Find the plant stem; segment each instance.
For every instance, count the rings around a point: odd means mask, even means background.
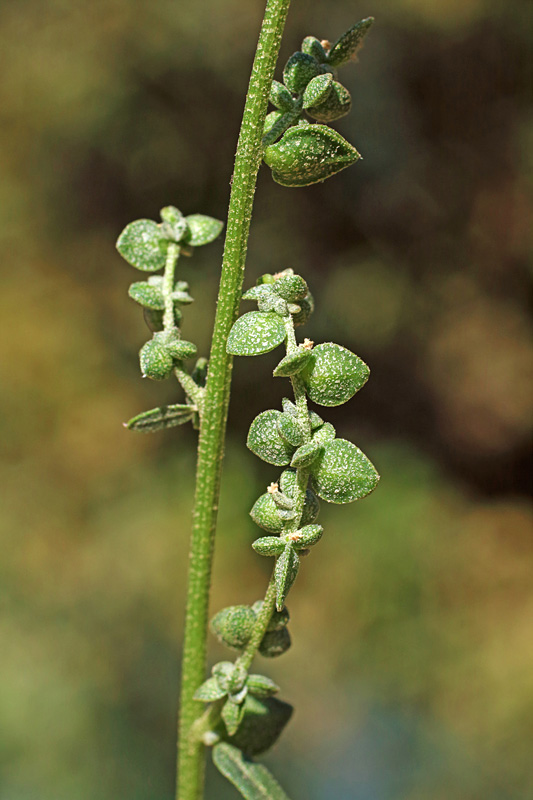
[[[252,635],[245,649],[236,662],[236,666],[240,666],[248,670],[266,632],[275,607],[276,593],[276,588],[274,576],[272,576],[268,585],[261,610],[257,617],[254,627]]]
[[[163,326],[165,331],[169,331],[175,328],[174,313],[174,303],[172,298],[172,294],[174,289],[174,278],[176,266],[180,253],[180,248],[178,244],[170,242],[168,246],[163,281],[163,294],[165,306],[163,320]]]
[[[206,647],[209,595],[220,480],[231,379],[232,358],[226,352],[226,341],[237,314],[241,296],[248,237],[257,175],[262,157],[261,139],[271,85],[290,0],[268,0],[256,50],[237,148],[229,208],[223,261],[199,441],[194,514],[190,556],[182,669],[181,701],[178,740],[178,775],[176,800],[201,800],[203,793],[204,758],[203,745],[191,735],[191,727],[202,712],[202,704],[193,699],[194,692],[204,679],[206,666]]]

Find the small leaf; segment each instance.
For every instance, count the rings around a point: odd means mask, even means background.
[[[177,339],[168,343],[167,347],[173,358],[177,360],[183,360],[191,358],[195,356],[197,352],[197,348],[195,344],[182,339]]]
[[[285,604],[285,600],[297,576],[299,569],[299,558],[293,546],[288,542],[282,554],[277,560],[274,571],[274,576],[276,587],[276,609],[281,610]]]
[[[195,409],[193,406],[181,404],[174,404],[155,408],[137,415],[129,420],[125,425],[130,430],[134,430],[148,433],[174,427],[185,423],[192,419]]]
[[[306,36],[303,41],[301,48],[302,52],[312,56],[320,63],[325,62],[327,57],[326,52],[320,41],[315,36]]]
[[[227,693],[220,687],[216,678],[214,677],[210,677],[198,688],[194,695],[194,699],[204,702],[211,702],[223,698]]]
[[[279,784],[264,765],[256,763],[246,758],[240,750],[225,742],[219,742],[212,749],[213,762],[222,775],[237,788],[244,800],[290,800]]]
[[[318,75],[310,81],[305,90],[303,96],[303,101],[302,108],[307,109],[312,106],[315,106],[326,100],[330,92],[333,79],[332,73],[326,73],[322,75]]]
[[[252,547],[259,555],[266,556],[279,556],[285,550],[285,543],[281,541],[278,537],[263,537],[252,542]]]
[[[326,98],[320,102],[307,107],[306,111],[312,118],[322,123],[329,123],[345,116],[351,109],[352,102],[350,92],[343,85],[336,81],[333,81],[330,86],[330,90]]]
[[[376,486],[379,480],[379,475],[370,461],[355,445],[343,439],[336,439],[325,446],[323,455],[319,457],[313,466],[313,484],[318,495],[326,501],[338,504],[352,502],[369,494]]]
[[[273,312],[281,317],[288,317],[289,313],[287,301],[272,292],[267,295],[261,296],[258,299],[258,309],[262,312]]]
[[[279,629],[267,632],[263,638],[259,647],[259,653],[263,656],[269,658],[278,657],[287,651],[291,645],[291,639],[290,634],[287,628],[284,627]]]
[[[302,525],[313,523],[319,514],[320,506],[318,499],[315,494],[311,489],[307,489],[302,516],[300,523]],[[290,469],[283,472],[279,480],[280,487],[282,491],[293,498],[297,485],[297,474],[295,470]]]
[[[274,349],[286,339],[286,330],[282,320],[277,314],[271,312],[265,313],[257,311],[253,311],[245,314],[236,321],[230,332],[227,343],[227,352],[233,355],[252,356],[268,352]]]
[[[228,699],[222,709],[221,716],[224,722],[227,731],[230,736],[233,736],[237,731],[244,715],[244,702],[237,704]]]
[[[370,372],[368,366],[356,355],[340,345],[329,342],[317,345],[312,351],[310,359],[301,375],[310,399],[315,403],[325,406],[336,406],[342,404],[351,398],[367,382]]]
[[[294,509],[294,501],[286,495],[278,490],[274,491],[269,491],[275,504],[279,509],[287,511]]]
[[[313,57],[303,52],[295,52],[289,59],[283,71],[283,81],[286,87],[292,92],[296,94],[302,93],[310,81],[316,76],[320,74],[324,71]]]
[[[263,284],[254,286],[247,290],[242,296],[242,300],[257,300],[269,296],[273,295],[273,290],[270,284]]]
[[[173,360],[172,356],[168,351],[165,345],[156,339],[152,339],[144,345],[139,354],[141,372],[143,377],[147,377],[153,380],[163,380],[169,377],[172,372],[173,366]]]
[[[297,410],[296,405],[287,398],[285,396],[282,400],[282,407],[284,413],[288,413],[294,416],[298,415],[297,414]]]
[[[277,423],[282,412],[272,409],[261,413],[254,419],[250,427],[247,440],[247,447],[260,458],[268,463],[280,466],[286,465],[290,462],[294,449],[279,435]]]
[[[255,523],[260,527],[272,533],[280,533],[283,529],[283,521],[280,516],[278,508],[274,502],[271,494],[267,492],[260,496],[250,511],[250,515]]]
[[[165,267],[166,256],[168,245],[168,241],[164,236],[159,226],[151,220],[141,219],[128,224],[118,238],[116,245],[119,252],[127,262],[138,269],[148,272],[155,272]]]
[[[301,445],[304,440],[304,434],[296,418],[288,413],[282,413],[277,419],[277,429],[279,433],[288,443],[294,447]]]
[[[224,608],[213,617],[210,622],[210,628],[220,642],[233,649],[238,650],[242,650],[247,644],[252,634],[256,619],[254,612],[250,606],[242,605],[237,605]]]
[[[299,349],[298,351],[287,355],[279,362],[273,372],[273,377],[289,377],[298,374],[306,365],[309,359],[310,351],[306,349]]]
[[[282,111],[291,111],[294,107],[294,101],[292,95],[285,86],[277,81],[273,80],[269,99],[272,104]]]
[[[257,674],[250,674],[246,681],[246,685],[250,693],[259,698],[269,697],[279,692],[279,686],[269,678],[265,676]]]
[[[362,45],[363,39],[374,21],[374,17],[368,17],[358,22],[342,35],[332,46],[327,55],[327,62],[332,66],[337,67],[342,65],[353,59]]]
[[[160,288],[143,281],[131,284],[128,291],[129,296],[135,301],[145,308],[153,310],[164,310],[165,304],[163,294]]]
[[[311,428],[313,431],[318,428],[322,426],[324,422],[320,416],[314,411],[309,411],[309,417]]]
[[[360,154],[339,133],[324,125],[314,124],[301,124],[287,130],[279,141],[265,148],[264,160],[272,169],[274,180],[282,185],[290,187],[303,187],[322,181],[352,164],[360,158]]]
[[[314,440],[303,445],[296,450],[291,461],[291,466],[298,468],[305,468],[311,465],[315,461],[322,451],[322,447],[321,443]]]
[[[295,534],[291,535],[291,540],[295,548],[298,549],[306,548],[314,545],[321,539],[323,532],[323,527],[320,525],[306,525],[296,532]]]
[[[325,423],[313,433],[313,442],[320,444],[325,444],[329,442],[334,440],[336,435],[336,431],[334,427],[331,423]]]
[[[272,286],[273,291],[282,298],[288,302],[297,302],[307,296],[309,290],[306,282],[300,275],[296,275],[292,273],[286,273],[277,278]]]
[[[183,243],[192,246],[200,246],[211,242],[217,238],[221,232],[224,226],[223,222],[212,217],[200,214],[194,214],[186,217],[188,230],[183,238]]]
[[[186,233],[188,228],[187,223],[181,211],[173,206],[168,206],[160,210],[160,215],[164,225],[161,226],[163,231],[167,234],[168,232],[170,238],[177,242],[181,241]]]

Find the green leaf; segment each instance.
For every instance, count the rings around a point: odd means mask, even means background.
[[[197,348],[194,343],[181,339],[176,339],[167,343],[167,348],[174,359],[183,360],[191,358],[195,356],[197,352]]]
[[[213,617],[210,622],[210,628],[220,642],[233,649],[238,650],[242,650],[247,644],[252,634],[256,619],[255,615],[251,607],[246,605],[238,605],[224,608]]]
[[[221,716],[224,722],[227,731],[230,736],[234,735],[238,730],[244,715],[244,702],[239,703],[235,703],[228,699],[222,709]]]
[[[155,272],[165,267],[166,256],[168,245],[168,241],[164,236],[159,226],[151,220],[145,219],[139,219],[127,225],[118,238],[116,245],[119,252],[128,263],[140,270],[148,272]]]
[[[233,355],[248,356],[253,356],[265,353],[274,349],[286,339],[286,330],[282,320],[276,313],[253,311],[245,314],[236,321],[230,332],[227,343],[227,352]]]
[[[315,36],[306,36],[303,41],[301,48],[302,52],[312,56],[320,63],[326,62],[326,53],[320,41]]]
[[[251,509],[250,515],[255,523],[260,527],[272,533],[280,533],[283,528],[283,521],[279,513],[279,510],[273,499],[271,494],[267,492],[260,496]]]
[[[143,307],[153,310],[163,310],[165,306],[163,294],[159,287],[151,285],[147,282],[142,281],[131,284],[128,290],[129,296]]]
[[[259,647],[259,653],[263,656],[269,658],[278,657],[287,651],[291,645],[291,639],[289,631],[285,628],[281,628],[266,633]]]
[[[304,441],[304,434],[296,418],[288,413],[282,413],[277,420],[277,428],[280,435],[292,446],[297,447]]]
[[[274,576],[276,587],[276,609],[281,610],[285,604],[285,600],[297,576],[299,569],[299,557],[291,543],[287,543],[281,556],[277,559],[274,571]]]
[[[147,377],[153,380],[163,380],[169,377],[172,372],[173,366],[173,357],[168,351],[166,345],[159,340],[154,338],[145,344],[140,351],[139,355],[141,371],[143,377]]]
[[[327,55],[327,61],[331,66],[336,67],[343,65],[355,57],[362,44],[364,38],[374,21],[374,17],[368,17],[358,22],[342,35],[331,47]]]
[[[352,102],[350,92],[343,85],[336,81],[333,81],[330,87],[330,91],[322,101],[315,104],[311,104],[306,110],[311,117],[322,123],[328,123],[339,119],[348,114],[351,109]]]
[[[285,543],[281,541],[278,537],[263,537],[256,540],[252,543],[252,547],[259,555],[266,556],[279,556],[285,550]]]
[[[298,351],[287,355],[279,362],[273,372],[273,377],[289,377],[297,374],[302,370],[309,360],[310,351],[306,349],[299,349]]]
[[[227,743],[221,742],[213,746],[212,753],[213,761],[218,770],[236,787],[245,800],[289,800],[287,795],[265,766],[245,758],[240,750]]]
[[[309,417],[311,428],[313,431],[318,428],[322,426],[324,422],[320,416],[314,411],[309,411]]]
[[[194,695],[194,699],[204,702],[212,702],[222,698],[226,695],[226,691],[220,687],[216,677],[210,677],[197,689]]]
[[[160,210],[160,215],[164,225],[161,226],[165,234],[169,233],[169,238],[172,238],[174,241],[179,242],[183,239],[187,231],[187,223],[181,211],[173,206],[167,206]]]
[[[352,164],[360,158],[360,154],[339,133],[324,125],[314,124],[301,124],[287,130],[279,141],[265,148],[264,160],[272,169],[274,180],[280,184],[289,187],[303,187],[322,181]]]
[[[296,450],[291,461],[291,467],[304,468],[310,466],[315,461],[322,451],[322,447],[321,443],[314,440],[303,445]]]
[[[286,465],[290,462],[294,449],[279,435],[277,423],[282,412],[271,409],[258,415],[251,424],[248,435],[247,442],[248,448],[260,458],[268,463],[280,466]]]
[[[257,674],[250,674],[246,681],[246,685],[250,693],[259,698],[269,697],[279,692],[279,686],[269,678],[265,676]]]
[[[270,493],[275,504],[279,509],[287,511],[294,509],[294,501],[286,495],[278,490],[274,491],[268,493]]]
[[[279,278],[277,278],[272,286],[273,291],[282,298],[288,302],[294,303],[306,297],[309,291],[306,281],[299,275],[295,275],[292,270],[281,274]]]
[[[325,423],[320,427],[314,431],[313,436],[313,442],[320,444],[325,444],[335,439],[336,433],[334,426],[330,423]]]
[[[282,111],[292,111],[294,107],[294,101],[292,95],[285,86],[277,81],[273,80],[269,99],[274,106]]]
[[[357,447],[350,442],[343,439],[336,439],[325,446],[324,452],[313,465],[313,484],[318,496],[329,502],[338,504],[352,502],[369,494],[376,486],[379,480],[379,475],[370,461]]]
[[[312,490],[307,489],[302,516],[300,523],[302,525],[313,523],[319,514],[320,506],[318,499]],[[279,481],[281,490],[289,496],[293,497],[296,490],[297,480],[297,474],[295,470],[290,469],[283,472]]]
[[[322,73],[323,69],[312,56],[302,52],[295,52],[289,59],[283,71],[283,81],[286,87],[292,92],[296,94],[302,93],[310,81],[316,76]]]
[[[242,300],[256,300],[270,296],[274,293],[271,285],[267,284],[263,284],[261,285],[256,285],[247,290],[242,296]]]
[[[291,716],[293,707],[275,697],[259,698],[248,692],[244,702],[244,716],[237,734],[229,738],[230,742],[238,747],[248,756],[254,756],[266,751],[276,742]]]
[[[185,423],[192,419],[196,408],[189,405],[179,404],[174,404],[155,408],[137,415],[129,420],[125,425],[129,430],[134,430],[148,433],[174,427]]]
[[[310,81],[305,90],[303,96],[303,102],[302,106],[305,110],[322,102],[329,96],[333,79],[332,73],[326,73],[322,75],[318,75]]]
[[[356,355],[340,345],[329,342],[320,344],[313,348],[309,362],[300,375],[305,385],[309,397],[313,402],[325,406],[336,406],[344,403],[352,397],[367,381],[370,373],[368,366]]]
[[[320,525],[306,525],[296,532],[297,533],[291,535],[291,540],[296,549],[300,549],[310,547],[317,543],[321,539],[323,532],[323,527]]]
[[[200,246],[210,243],[218,237],[224,226],[223,222],[209,216],[198,214],[194,214],[186,217],[188,230],[182,240],[184,244],[195,246]]]

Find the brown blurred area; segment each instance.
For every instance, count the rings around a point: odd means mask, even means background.
[[[297,713],[268,760],[294,800],[517,800],[533,797],[532,511],[529,500],[532,408],[532,342],[528,310],[533,132],[531,10],[524,2],[384,0],[374,7],[342,0],[309,4],[293,0],[278,71],[308,33],[333,40],[358,19],[371,14],[377,18],[358,63],[339,75],[353,95],[353,112],[336,126],[365,159],[322,185],[290,190],[274,184],[266,167],[260,171],[245,285],[262,273],[290,266],[308,278],[318,310],[301,334],[349,346],[371,366],[371,381],[349,404],[323,414],[370,456],[383,476],[376,494],[354,506],[322,507],[323,540],[305,563],[289,602],[293,647],[282,660],[255,664],[278,682]],[[0,736],[0,800],[172,800],[178,669],[195,458],[195,433],[187,428],[146,437],[123,430],[122,422],[145,408],[181,399],[174,385],[141,381],[136,353],[148,336],[140,312],[126,293],[138,274],[117,256],[113,243],[127,221],[156,215],[165,204],[224,219],[240,117],[263,4],[241,0],[186,2],[21,0],[0,6],[0,239],[3,258],[0,423],[2,430]],[[286,385],[270,377],[276,354],[236,361],[216,560],[213,609],[262,597],[269,566],[249,548],[257,532],[246,512],[277,472],[245,450],[246,429],[257,412],[279,404]],[[221,241],[199,250],[179,268],[197,302],[184,311],[184,333],[207,356],[222,248]],[[209,799],[228,800],[237,794],[210,774]],[[211,659],[228,656],[213,643]]]

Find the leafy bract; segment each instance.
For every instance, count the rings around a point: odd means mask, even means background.
[[[283,342],[286,337],[286,330],[282,320],[277,314],[270,312],[251,311],[237,319],[230,332],[227,343],[227,352],[233,355],[248,356],[254,356],[271,351]]]
[[[166,256],[168,245],[168,240],[163,234],[159,225],[149,219],[141,219],[128,224],[119,236],[116,245],[119,252],[127,262],[141,271],[150,272],[155,272],[165,267]]]
[[[314,489],[321,498],[329,502],[340,504],[354,501],[367,495],[375,488],[379,480],[379,475],[370,461],[362,451],[349,441],[342,439],[336,439],[326,444],[323,454],[315,461],[312,468]]]
[[[288,465],[295,449],[279,435],[277,424],[282,412],[271,409],[258,415],[253,421],[250,427],[247,440],[247,446],[257,456],[268,463],[280,466]]]
[[[300,375],[306,387],[309,398],[315,403],[325,406],[334,406],[341,405],[352,397],[366,382],[370,373],[368,366],[356,355],[340,345],[329,342],[317,345],[311,352],[309,360]]]

